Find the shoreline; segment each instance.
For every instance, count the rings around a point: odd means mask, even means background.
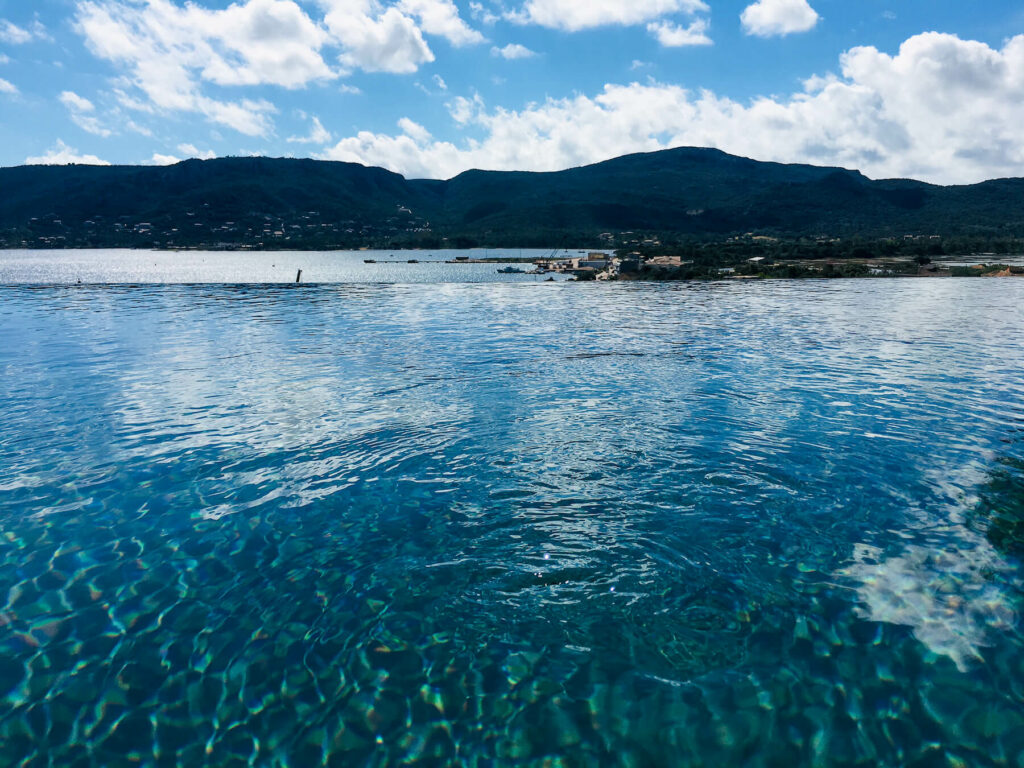
[[[0,260],[0,273],[3,285],[187,285],[191,284],[276,285],[302,281],[304,285],[362,283],[509,283],[509,274],[526,278],[512,282],[547,282],[544,277],[560,282],[724,282],[769,280],[991,277],[1024,277],[1024,256],[980,262],[959,254],[932,261],[926,257],[876,260],[871,258],[839,259],[692,258],[603,251],[531,249],[532,253],[511,249],[496,254],[489,249],[424,249],[412,253],[400,250],[278,251],[187,251],[160,249],[78,249],[11,249]]]

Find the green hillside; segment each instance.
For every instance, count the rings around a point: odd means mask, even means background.
[[[448,181],[410,180],[382,169],[326,161],[256,158],[192,160],[165,167],[28,166],[0,169],[0,247],[84,247],[115,246],[300,248],[464,244],[512,246],[599,242],[604,232],[618,239],[625,231],[673,238],[716,239],[749,232],[780,237],[887,237],[907,235],[1024,237],[1024,179],[1005,179],[971,186],[941,187],[908,180],[873,181],[853,170],[759,162],[708,149],[685,148],[630,156],[555,173],[468,171]]]

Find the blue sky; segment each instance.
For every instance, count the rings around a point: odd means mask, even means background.
[[[711,146],[758,159],[858,167],[872,177],[908,176],[941,183],[965,183],[1024,173],[1024,5],[1006,0],[966,3],[937,0],[305,0],[0,0],[0,165],[46,162],[170,163],[182,158],[253,154],[315,157],[382,165],[410,176],[446,178],[472,167],[553,171],[631,152],[685,145]]]

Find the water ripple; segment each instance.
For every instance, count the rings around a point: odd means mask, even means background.
[[[3,765],[730,765],[1015,764],[1024,758],[1024,641],[1019,626],[1024,528],[1024,284],[1013,281],[879,281],[703,285],[175,286],[0,289],[0,759]]]

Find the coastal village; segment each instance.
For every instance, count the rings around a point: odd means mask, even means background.
[[[621,256],[598,251],[562,258],[542,259],[534,262],[538,272],[570,273],[578,279],[611,280],[637,275],[643,271],[671,270],[684,267],[692,263],[678,256],[654,256],[646,257],[638,251]],[[734,272],[732,268],[722,268],[721,273],[726,274]]]
[[[891,260],[862,259],[822,260],[773,260],[763,256],[751,257],[734,266],[718,266],[695,269],[694,262],[679,256],[646,256],[638,251],[616,256],[605,252],[591,252],[570,257],[536,260],[534,275],[550,272],[572,274],[576,280],[608,281],[613,280],[678,279],[686,273],[701,272],[700,277],[713,279],[746,280],[768,277],[908,277],[930,278],[979,276],[984,277],[1024,277],[1024,264],[1009,264],[992,261],[965,263],[962,259],[936,263],[927,258]],[[982,254],[982,257],[995,257],[995,254]]]
[[[1013,249],[990,254],[973,243],[951,242],[935,234],[914,234],[860,241],[821,236],[790,240],[752,232],[731,236],[717,243],[700,243],[677,251],[657,234],[630,230],[603,232],[595,238],[605,250],[556,250],[541,259],[478,259],[482,261],[508,262],[500,271],[506,273],[569,275],[576,281],[715,279],[747,280],[756,278],[877,277],[1023,276],[1024,265]],[[83,221],[68,221],[53,213],[31,218],[24,229],[0,233],[0,248],[124,247],[175,250],[365,250],[373,248],[467,249],[479,246],[478,242],[433,236],[430,223],[402,205],[376,226],[352,219],[340,220],[313,209],[288,218],[259,213],[227,219],[214,214],[207,204],[185,211],[183,220],[143,220],[128,216],[106,217],[96,213]],[[453,264],[478,261],[471,257],[456,257]],[[401,261],[418,263],[416,256]]]

